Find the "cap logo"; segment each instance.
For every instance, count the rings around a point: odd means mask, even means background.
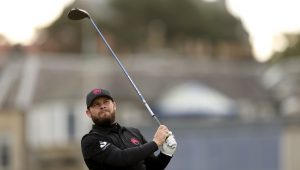
[[[101,94],[101,89],[94,89],[92,93],[95,95]]]
[[[135,138],[131,138],[131,143],[135,144],[133,145],[138,145],[140,142]]]

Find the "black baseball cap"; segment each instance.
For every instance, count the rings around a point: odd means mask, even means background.
[[[112,100],[113,101],[114,101],[113,98],[108,90],[99,88],[95,88],[97,89],[94,89],[87,94],[86,99],[86,104],[88,109],[90,106],[96,98],[101,97],[106,97]]]

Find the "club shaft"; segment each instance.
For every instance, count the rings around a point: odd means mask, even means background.
[[[114,58],[117,62],[121,69],[128,79],[134,88],[140,98],[145,106],[148,110],[151,115],[152,118],[160,125],[161,125],[161,123],[152,110],[148,104],[139,90],[133,81],[123,65],[108,43],[103,35],[95,23],[94,21],[91,17],[89,18],[92,23],[94,27],[97,31],[98,33],[101,37],[106,46]]]

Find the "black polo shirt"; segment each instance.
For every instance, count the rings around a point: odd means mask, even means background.
[[[104,127],[94,125],[91,131],[82,138],[81,145],[83,157],[86,164],[90,170],[146,170],[161,170],[165,168],[170,161],[171,157],[161,153],[157,156],[153,153],[158,150],[158,147],[154,141],[148,142],[146,141],[138,129],[134,128],[129,128],[123,127],[116,123],[110,126]]]

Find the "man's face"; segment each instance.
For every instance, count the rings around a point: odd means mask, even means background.
[[[110,99],[106,97],[100,97],[96,99],[95,99],[91,105],[86,111],[86,114],[92,119],[95,124],[103,126],[104,125],[110,125],[115,122],[115,115],[116,107],[116,103],[114,102]]]

